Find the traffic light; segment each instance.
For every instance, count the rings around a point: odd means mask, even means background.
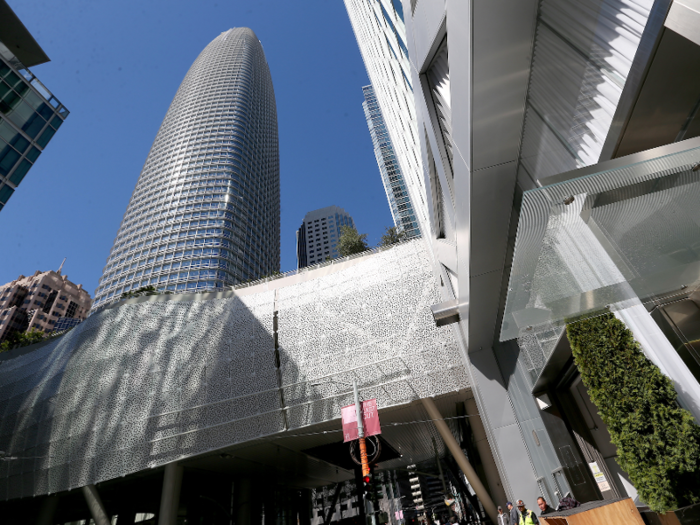
[[[366,497],[370,497],[371,493],[372,482],[372,478],[371,475],[365,475],[362,479],[362,495]]]

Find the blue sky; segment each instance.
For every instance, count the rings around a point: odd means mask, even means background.
[[[0,214],[0,284],[39,270],[57,269],[64,257],[68,257],[64,271],[73,282],[80,283],[93,294],[129,199],[158,128],[182,79],[199,52],[221,32],[240,25],[252,28],[262,42],[272,74],[278,110],[281,174],[281,271],[295,269],[295,232],[306,212],[329,205],[340,205],[352,215],[360,232],[367,233],[371,245],[377,244],[385,227],[393,225],[363,113],[361,88],[369,82],[342,0],[168,1],[160,0],[108,2],[104,1],[8,0],[10,5],[52,60],[31,70],[71,112],[70,116]]]

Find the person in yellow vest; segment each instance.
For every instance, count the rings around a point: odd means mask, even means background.
[[[539,521],[533,510],[527,510],[523,501],[524,500],[517,500],[516,504],[520,513],[520,518],[519,525],[534,525],[539,524]]]

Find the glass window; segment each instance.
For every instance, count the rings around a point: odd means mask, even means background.
[[[43,103],[42,103],[37,110],[40,115],[46,120],[47,120],[51,119],[54,114],[53,110],[47,104]]]
[[[9,179],[14,185],[19,185],[28,171],[32,164],[24,158],[12,174]]]
[[[0,98],[2,98],[8,93],[12,90],[11,89],[5,82],[0,82]]]
[[[11,187],[5,185],[1,187],[0,188],[0,203],[6,203],[14,191]]]
[[[10,143],[11,145],[21,153],[23,153],[29,145],[29,141],[19,134],[18,133]]]
[[[33,91],[28,91],[24,97],[25,101],[33,108],[35,109],[39,107],[42,103],[42,99]]]
[[[29,87],[23,81],[15,86],[15,90],[19,93],[20,96],[23,96],[29,89]]]
[[[5,81],[11,86],[13,86],[21,80],[19,76],[14,73],[14,72],[10,71],[5,77]]]
[[[30,137],[35,138],[44,126],[45,122],[38,114],[34,113],[26,120],[22,126],[23,131],[25,131]]]
[[[37,144],[43,148],[46,146],[55,133],[55,130],[50,127],[47,127],[45,131],[42,134],[37,140]]]
[[[0,174],[7,175],[14,166],[17,161],[20,157],[19,153],[9,146],[5,146],[0,153]]]
[[[26,156],[30,161],[35,162],[41,152],[36,147],[32,147],[27,153]]]
[[[50,121],[50,125],[55,129],[57,130],[61,125],[63,122],[63,121],[60,117],[56,116],[54,116],[54,118]]]
[[[20,103],[21,99],[18,94],[13,91],[11,91],[5,95],[0,103],[0,112],[5,113],[14,123],[14,119],[10,115]]]
[[[0,119],[0,137],[7,141],[8,143],[12,141],[17,133],[15,129],[8,122],[3,119]]]

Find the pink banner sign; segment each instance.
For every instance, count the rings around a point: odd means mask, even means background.
[[[381,429],[378,415],[377,402],[375,398],[370,400],[361,402],[361,408],[363,415],[363,424],[365,437],[376,435],[381,433]],[[354,404],[341,408],[342,425],[344,437],[344,442],[346,442],[358,439],[357,421],[356,414],[356,408]]]

